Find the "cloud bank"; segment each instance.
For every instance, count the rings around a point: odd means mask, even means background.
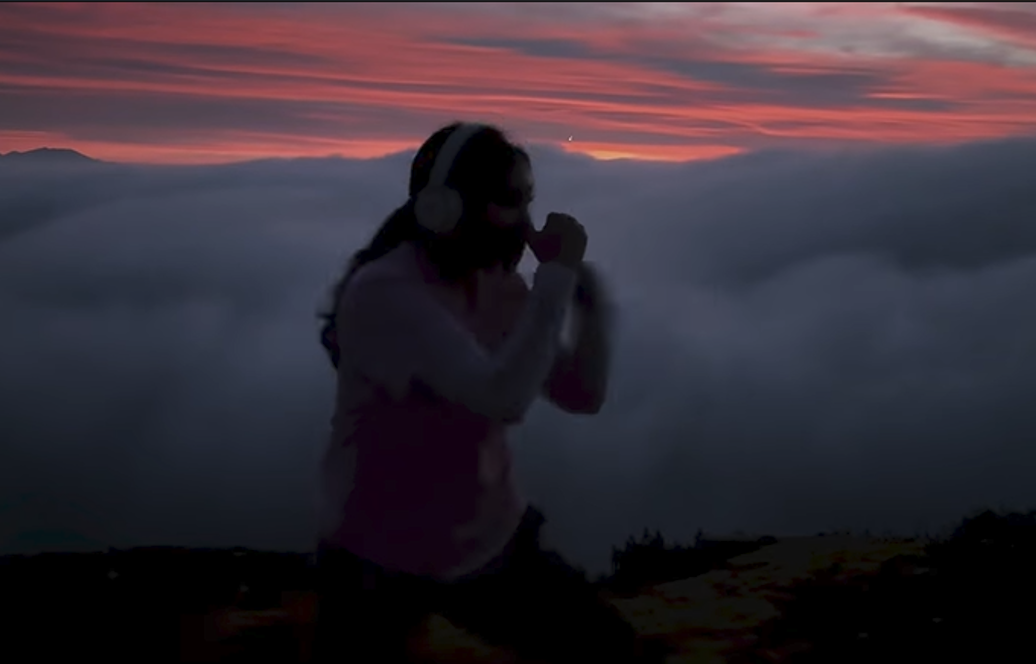
[[[590,253],[605,271],[620,310],[612,400],[597,418],[571,417],[539,403],[513,438],[521,482],[548,515],[547,535],[572,559],[600,572],[608,565],[609,546],[648,526],[688,540],[697,529],[794,534],[841,527],[912,534],[917,528],[936,528],[980,505],[1033,506],[1036,420],[1027,395],[1036,392],[1036,246],[1035,141],[1015,141],[946,148],[884,149],[867,153],[766,152],[689,165],[602,162],[542,149],[534,153],[539,191],[536,215],[559,209],[579,216],[591,231]],[[161,544],[312,549],[315,468],[328,427],[334,382],[317,340],[316,311],[345,260],[404,195],[407,154],[369,161],[307,160],[196,167],[140,167],[105,164],[0,167],[0,552]]]

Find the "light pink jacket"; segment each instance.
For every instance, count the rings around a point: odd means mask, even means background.
[[[505,432],[509,424],[520,421],[545,384],[558,351],[566,309],[573,296],[577,278],[575,271],[555,264],[539,265],[530,291],[518,275],[482,273],[474,312],[455,291],[444,287],[416,247],[406,243],[384,257],[365,266],[355,274],[338,304],[338,341],[341,352],[332,434],[322,461],[319,508],[321,541],[330,546],[343,548],[390,569],[449,580],[476,570],[500,553],[519,523],[527,504],[515,484]]]

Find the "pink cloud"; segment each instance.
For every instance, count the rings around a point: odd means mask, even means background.
[[[946,55],[951,40],[935,32],[924,39],[890,38],[888,27],[907,21],[998,24],[1000,14],[933,8],[845,5],[767,7],[759,17],[735,3],[672,9],[634,5],[535,7],[508,5],[214,5],[208,4],[0,5],[0,30],[14,46],[0,50],[0,84],[8,89],[0,107],[0,150],[27,147],[12,137],[45,135],[101,157],[153,161],[218,161],[267,156],[334,154],[373,156],[413,146],[436,125],[460,117],[494,120],[529,141],[543,141],[598,156],[630,156],[648,159],[701,159],[784,142],[954,142],[1033,133],[1036,125],[1036,74],[1033,69]],[[214,103],[241,115],[241,128],[215,125],[207,114]],[[175,105],[182,121],[157,125],[152,116]],[[74,107],[87,100],[94,111],[88,119]],[[268,118],[260,128],[249,124],[259,113]],[[564,143],[574,133],[582,140]]]

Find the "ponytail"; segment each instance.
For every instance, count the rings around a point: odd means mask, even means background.
[[[332,288],[330,306],[318,316],[324,321],[321,331],[321,344],[327,352],[333,366],[337,369],[340,357],[340,351],[337,340],[337,308],[348,283],[357,271],[365,265],[386,255],[407,241],[416,240],[418,235],[412,200],[408,200],[404,205],[394,211],[382,224],[366,247],[356,252],[351,258],[344,274]]]

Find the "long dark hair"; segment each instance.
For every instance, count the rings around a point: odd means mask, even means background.
[[[323,320],[321,343],[329,355],[332,365],[337,368],[340,356],[337,340],[336,309],[349,280],[363,266],[386,255],[405,242],[411,242],[423,248],[442,277],[451,282],[463,280],[479,269],[499,264],[510,270],[515,269],[525,249],[525,236],[523,228],[497,229],[486,223],[482,216],[489,202],[500,202],[509,199],[508,180],[514,168],[522,161],[529,162],[529,156],[522,148],[512,143],[500,129],[488,126],[472,136],[456,158],[446,182],[462,195],[465,213],[452,234],[439,236],[419,225],[414,215],[413,198],[427,185],[435,158],[452,132],[462,125],[458,122],[439,129],[419,148],[411,164],[407,201],[388,216],[367,245],[352,256],[343,275],[332,289],[330,306],[318,316]]]

